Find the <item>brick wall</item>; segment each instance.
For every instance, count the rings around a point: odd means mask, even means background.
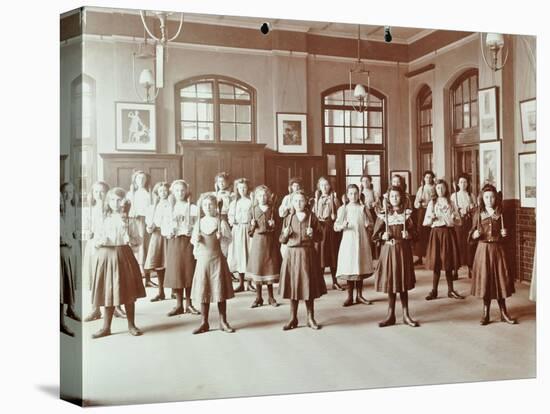
[[[521,208],[518,201],[516,211],[516,243],[517,248],[515,253],[516,259],[516,278],[521,281],[525,280],[530,281],[532,276],[533,264],[533,260],[535,252],[536,231],[535,210],[532,208]]]

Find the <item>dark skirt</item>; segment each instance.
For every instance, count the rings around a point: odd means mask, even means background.
[[[472,273],[472,283],[471,294],[479,298],[496,299],[501,299],[509,297],[515,292],[514,281],[507,264],[504,248],[500,243],[491,243],[479,242],[477,248],[473,262]]]
[[[325,281],[319,265],[314,247],[287,247],[285,250],[281,267],[281,271],[279,287],[279,293],[284,299],[299,300],[310,300],[318,298],[327,292]]]
[[[162,236],[160,230],[156,229],[151,235],[147,252],[147,256],[145,261],[144,268],[145,270],[160,269],[164,269],[166,265],[166,259],[165,255],[167,242],[166,238]]]
[[[279,258],[278,245],[276,244],[274,232],[260,234],[256,233],[252,236],[249,260],[247,264],[246,278],[252,280],[257,283],[271,284],[279,280],[280,261]]]
[[[193,246],[190,241],[190,237],[182,235],[167,239],[166,256],[166,268],[164,285],[169,288],[176,289],[180,289],[191,288],[195,269],[195,259],[193,255]]]
[[[61,246],[60,249],[60,303],[72,306],[75,301],[75,263],[71,247]]]
[[[203,254],[197,258],[193,280],[191,294],[192,300],[196,303],[217,303],[225,301],[234,297],[234,291],[232,285],[232,277],[226,259],[220,251],[210,254]]]
[[[448,271],[452,271],[460,268],[459,264],[460,256],[456,239],[456,236],[452,227],[435,227],[431,229],[428,245],[426,252],[426,268],[435,271],[439,271],[443,270]]]
[[[143,283],[139,266],[131,249],[128,245],[119,246],[101,247],[98,251],[94,258],[93,271],[92,296],[92,303],[95,307],[100,306],[116,306],[126,304],[134,303],[137,298],[146,297],[146,292]]]
[[[339,239],[338,235],[333,228],[334,223],[331,219],[326,221],[319,221],[319,226],[322,236],[321,241],[315,243],[315,247],[322,271],[325,267],[333,268],[337,268],[337,257],[339,246]]]
[[[473,259],[475,254],[475,250],[476,244],[472,244],[468,242],[468,235],[471,229],[472,225],[472,220],[470,216],[463,216],[462,219],[462,224],[455,226],[455,229],[459,252],[460,254],[460,265],[465,266],[472,267]]]
[[[392,245],[388,243],[384,243],[381,248],[379,260],[375,272],[375,290],[379,292],[390,293],[398,293],[405,292],[414,288],[416,282],[412,250],[410,242],[399,241]]]
[[[428,242],[430,238],[431,228],[423,225],[424,217],[425,219],[426,209],[424,208],[420,208],[416,210],[417,239],[415,240],[414,247],[414,255],[420,258],[427,256],[427,248]]]

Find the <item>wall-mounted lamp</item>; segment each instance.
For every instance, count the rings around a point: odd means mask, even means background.
[[[488,67],[494,71],[498,71],[502,69],[506,63],[508,56],[509,49],[507,46],[504,56],[505,40],[503,35],[498,33],[487,33],[484,40],[484,34],[481,34],[480,39],[480,45],[483,58]],[[490,53],[490,62],[487,58],[486,53],[486,49],[488,49]],[[501,65],[498,64],[500,55]]]

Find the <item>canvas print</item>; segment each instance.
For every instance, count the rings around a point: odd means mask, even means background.
[[[522,141],[525,143],[532,142],[536,141],[536,99],[531,99],[520,102],[521,121],[521,125]]]
[[[59,272],[50,274],[52,286],[59,286],[60,392],[62,399],[83,406],[134,404],[534,378],[537,374],[535,290],[533,260],[537,231],[531,207],[536,203],[535,143],[517,134],[536,125],[529,101],[536,93],[535,67],[525,57],[537,52],[534,36],[378,25],[373,22],[338,23],[276,18],[84,7],[60,15],[60,93]],[[499,137],[499,113],[509,131]]]

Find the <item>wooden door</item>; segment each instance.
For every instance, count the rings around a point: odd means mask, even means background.
[[[477,195],[480,189],[479,166],[479,144],[465,146],[455,147],[454,152],[454,165],[453,174],[454,172],[453,180],[456,181],[456,177],[464,173],[469,175],[471,182],[472,188],[471,190],[473,194]]]

